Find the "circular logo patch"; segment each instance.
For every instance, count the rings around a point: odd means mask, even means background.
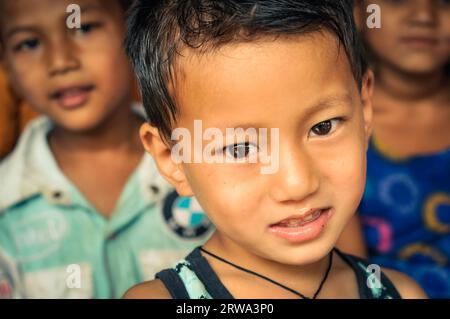
[[[200,237],[206,233],[212,228],[212,224],[195,198],[191,197],[180,197],[175,190],[166,197],[164,203],[163,212],[164,218],[169,227],[178,235],[183,238],[190,239],[194,239]]]

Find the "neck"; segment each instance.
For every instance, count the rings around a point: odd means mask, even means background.
[[[217,231],[203,247],[210,252],[217,255],[222,258],[239,266],[252,271],[276,281],[294,290],[298,289],[299,292],[311,298],[321,282],[329,264],[329,253],[318,261],[305,265],[292,265],[284,264],[262,257],[247,250],[237,243],[223,236]],[[226,265],[230,271],[244,275],[251,276],[251,274],[245,274],[241,271],[230,266]]]
[[[377,88],[392,100],[398,101],[397,104],[407,104],[411,106],[422,104],[423,101],[438,100],[448,95],[448,80],[443,70],[440,72],[417,74],[408,73],[394,67],[384,66],[377,69]]]
[[[90,130],[79,132],[71,131],[56,125],[49,135],[49,143],[54,150],[59,150],[64,149],[65,152],[70,152],[71,156],[75,155],[93,155],[101,152],[136,149],[139,145],[138,129],[141,122],[139,118],[133,114],[130,107],[131,102],[118,107],[118,111],[114,112],[98,126]]]

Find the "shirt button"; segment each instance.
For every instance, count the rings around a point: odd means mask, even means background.
[[[149,187],[153,194],[155,195],[159,194],[160,190],[157,186],[153,185],[150,185]]]
[[[117,237],[117,233],[115,232],[111,234],[107,237],[107,238],[108,241],[112,241],[116,239]]]
[[[58,191],[54,191],[56,192],[53,192],[52,197],[57,200],[60,199],[61,199],[62,195],[62,192]]]

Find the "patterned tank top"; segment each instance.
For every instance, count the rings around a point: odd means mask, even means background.
[[[164,270],[156,274],[156,278],[161,280],[171,295],[175,299],[235,299],[232,295],[222,283],[206,259],[201,253],[200,247],[196,247],[184,260],[178,262],[173,268]],[[396,288],[382,271],[378,281],[371,271],[368,263],[362,259],[341,252],[335,248],[336,254],[349,265],[355,274],[358,285],[359,297],[362,299],[400,299],[401,297]]]

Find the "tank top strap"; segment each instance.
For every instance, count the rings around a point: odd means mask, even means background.
[[[389,278],[381,271],[378,279],[371,270],[370,263],[361,258],[341,252],[341,251],[336,248],[334,250],[353,270],[356,276],[360,299],[402,299],[399,293]]]
[[[214,299],[235,299],[231,294],[226,288],[223,284],[206,259],[201,253],[200,247],[197,247],[186,259],[190,264],[197,277],[204,285],[210,296]]]
[[[205,258],[201,254],[199,247],[196,247],[185,259],[178,262],[173,268],[164,270],[156,274],[156,278],[160,279],[166,287],[169,292],[174,299],[233,299],[233,297],[223,285]]]

